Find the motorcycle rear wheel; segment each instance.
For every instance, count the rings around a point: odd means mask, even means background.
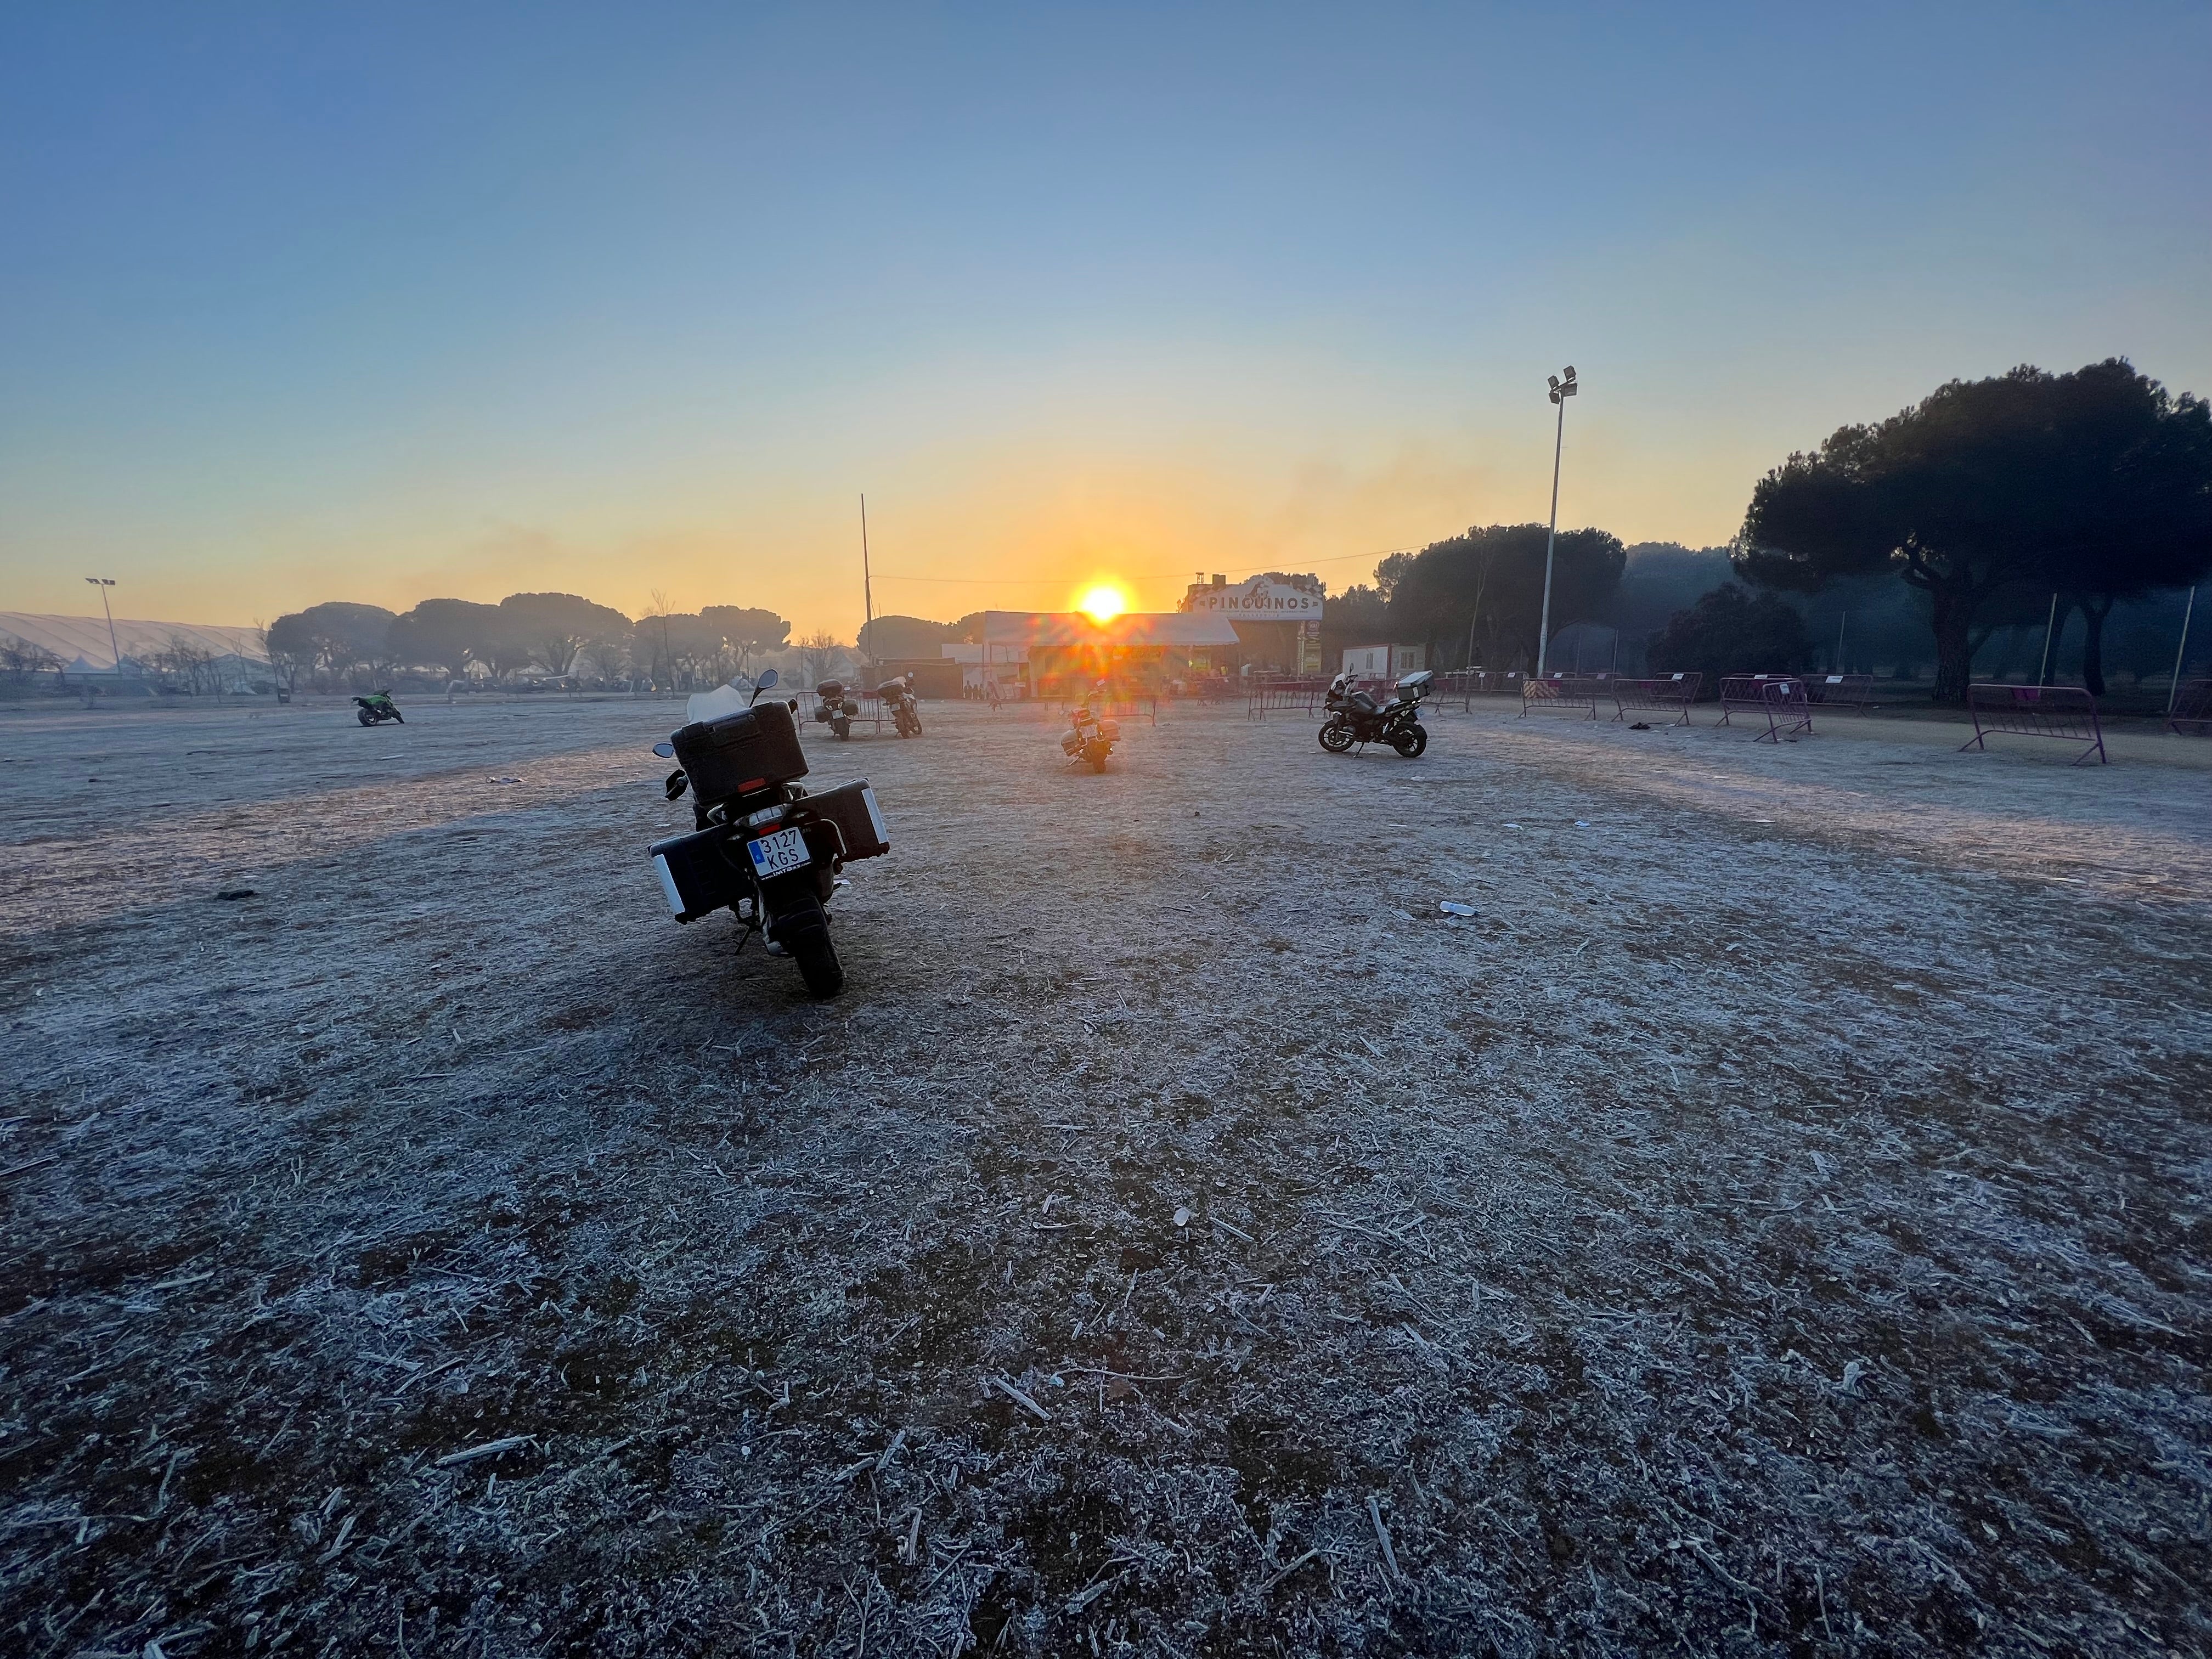
[[[360,708],[357,712],[358,723],[364,726],[371,726],[375,723],[375,717],[366,708]]]
[[[1094,770],[1101,775],[1104,772],[1110,750],[1104,748],[1098,748],[1088,755]]]
[[[1427,736],[1425,728],[1416,726],[1403,729],[1393,734],[1391,740],[1392,746],[1401,757],[1410,759],[1417,757],[1424,752],[1427,744]]]
[[[776,929],[777,939],[798,966],[809,993],[820,999],[836,995],[843,987],[845,975],[830,931],[827,918],[818,903],[811,903],[779,921]]]
[[[1353,735],[1349,726],[1332,720],[1325,724],[1318,731],[1318,741],[1323,749],[1332,753],[1346,752],[1353,744]]]

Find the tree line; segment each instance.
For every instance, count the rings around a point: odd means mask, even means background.
[[[618,611],[569,593],[512,594],[495,605],[450,599],[428,599],[402,614],[374,605],[331,601],[281,617],[262,631],[271,668],[289,688],[305,681],[319,690],[358,685],[413,672],[458,681],[481,676],[501,683],[532,675],[565,680],[687,690],[717,684],[744,672],[755,659],[789,647],[791,623],[769,610],[722,605],[681,614],[661,605],[635,621]],[[818,650],[836,646],[827,637],[802,642]]]
[[[1650,642],[1649,668],[1796,670],[1809,666],[1813,648],[1799,611],[1781,596],[1815,594],[1880,577],[1906,589],[1931,636],[1938,701],[1963,702],[1975,654],[1997,630],[2082,622],[2082,676],[2092,692],[2104,693],[2104,629],[2117,605],[2197,582],[2212,570],[2212,408],[2191,393],[2177,397],[2120,358],[2061,375],[2028,366],[1984,380],[1951,382],[1886,422],[1841,428],[1812,453],[1795,453],[1759,481],[1728,562],[1735,580],[1675,614]],[[1325,635],[1426,642],[1435,661],[1516,667],[1533,661],[1542,599],[1545,526],[1488,526],[1382,562],[1374,581],[1331,600]],[[1606,618],[1620,590],[1628,550],[1607,532],[1580,528],[1557,538],[1552,613],[1558,625]]]

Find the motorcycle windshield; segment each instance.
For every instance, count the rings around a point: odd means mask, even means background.
[[[745,710],[748,706],[748,698],[733,685],[725,684],[708,691],[694,694],[688,698],[686,708],[687,723],[702,724]]]

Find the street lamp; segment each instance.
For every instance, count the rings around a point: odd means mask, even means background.
[[[117,585],[113,579],[88,576],[84,580],[100,588],[115,663],[115,671],[119,683],[121,677],[121,659],[106,590]]]
[[[1568,365],[1561,376],[1549,376],[1549,399],[1559,410],[1555,444],[1555,464],[1550,526],[1547,536],[1544,586],[1536,669],[1537,678],[1544,677],[1548,640],[1560,463],[1563,444],[1565,399],[1577,394],[1577,384],[1574,367]]]

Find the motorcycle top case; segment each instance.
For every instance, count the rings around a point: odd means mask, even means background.
[[[805,797],[802,805],[816,815],[836,825],[843,844],[842,857],[848,860],[881,855],[889,852],[888,828],[871,788],[864,780]]]
[[[744,855],[738,838],[731,828],[719,826],[653,843],[650,851],[665,899],[676,921],[688,922],[734,902],[746,893],[744,878],[729,860]]]
[[[808,769],[792,714],[786,703],[775,701],[711,720],[687,725],[672,734],[676,755],[699,799],[710,805],[737,796],[745,785],[782,782],[805,776]]]

